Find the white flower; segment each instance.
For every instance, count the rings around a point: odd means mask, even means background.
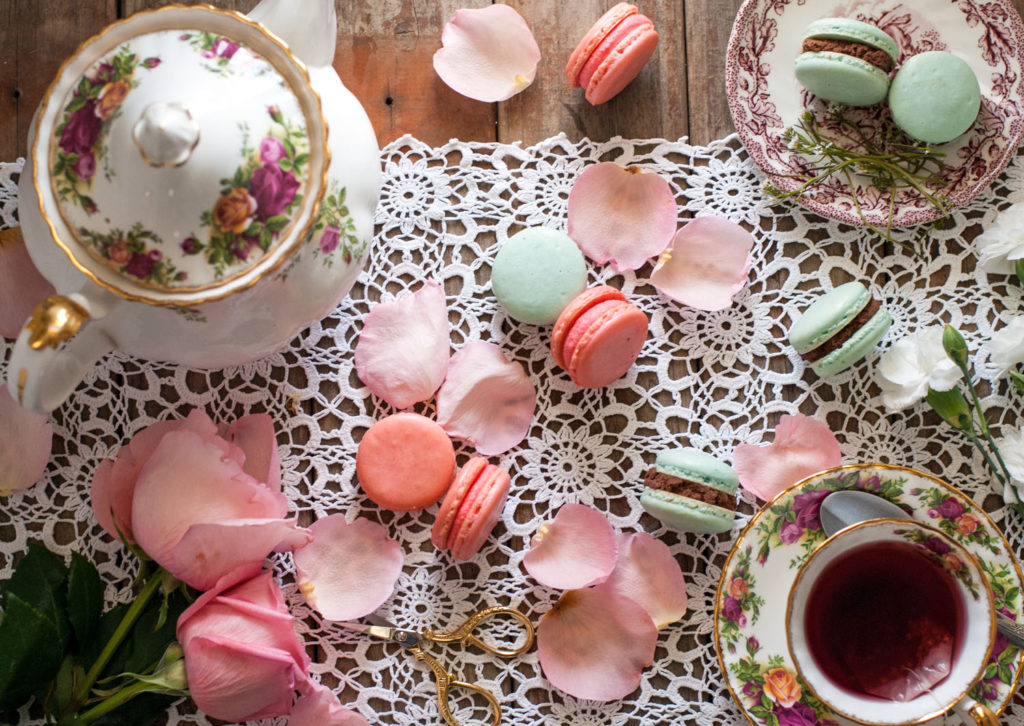
[[[996,218],[993,224],[984,230],[975,240],[980,265],[987,273],[1006,274],[1013,274],[1016,261],[1024,257],[1024,203],[1017,203],[1002,211]]]
[[[962,376],[961,372],[945,353],[942,343],[943,328],[937,326],[924,329],[899,340],[881,356],[876,371],[876,379],[882,389],[882,400],[887,409],[894,411],[909,407],[924,399],[930,387],[937,391],[950,391]]]
[[[1013,318],[1009,323],[993,333],[990,345],[992,363],[1004,371],[1011,369],[1019,363],[1024,362],[1024,315]]]
[[[1004,500],[1009,504],[1022,498],[1021,494],[1024,490],[1024,430],[1009,429],[1009,433],[996,441],[996,445],[1011,476],[1011,485],[1003,492]]]

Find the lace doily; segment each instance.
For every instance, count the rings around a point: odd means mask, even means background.
[[[643,473],[661,448],[690,444],[729,461],[736,444],[764,441],[782,413],[805,412],[827,422],[840,439],[845,462],[878,461],[913,466],[953,482],[1010,529],[1007,536],[1020,553],[1024,527],[994,496],[983,460],[923,404],[899,414],[885,414],[871,373],[874,356],[833,379],[816,379],[786,343],[787,327],[821,290],[854,278],[865,280],[888,307],[896,322],[881,347],[919,328],[949,322],[965,331],[987,393],[985,403],[996,425],[1016,425],[1020,401],[988,361],[991,332],[1022,311],[1021,289],[1014,281],[978,272],[969,240],[1009,202],[1024,200],[1024,156],[1018,156],[994,186],[954,216],[954,225],[931,236],[926,253],[916,255],[857,229],[804,212],[768,206],[760,189],[761,177],[734,136],[702,147],[660,140],[572,143],[561,135],[532,147],[455,142],[433,149],[407,135],[383,149],[385,179],[371,261],[350,296],[333,314],[302,332],[284,351],[248,365],[219,372],[199,372],[113,354],[104,359],[56,414],[53,457],[43,482],[6,500],[0,512],[0,579],[9,576],[13,559],[35,537],[62,554],[76,549],[101,563],[108,601],[127,598],[133,560],[92,521],[87,492],[94,468],[139,429],[159,418],[181,417],[198,405],[220,421],[264,409],[274,417],[279,433],[286,494],[304,519],[340,512],[382,522],[405,551],[405,566],[394,595],[379,611],[402,625],[423,628],[452,627],[482,605],[505,604],[525,609],[536,623],[560,595],[528,579],[520,563],[536,527],[565,502],[581,502],[605,511],[621,530],[646,529],[668,543],[684,570],[690,602],[686,617],[660,633],[655,664],[645,671],[640,688],[624,701],[602,704],[576,700],[552,688],[541,675],[535,651],[510,664],[476,652],[447,649],[439,655],[466,679],[503,694],[504,725],[613,726],[680,723],[727,726],[744,721],[725,686],[712,643],[714,594],[730,544],[758,504],[745,493],[732,536],[680,535],[665,529],[638,508]],[[495,462],[511,471],[513,486],[502,519],[482,552],[470,563],[456,564],[428,542],[436,506],[414,514],[382,511],[363,496],[353,475],[357,442],[371,422],[393,412],[359,384],[350,355],[365,316],[375,302],[407,292],[431,276],[445,284],[453,320],[453,349],[475,339],[494,342],[529,371],[538,391],[536,417],[528,439]],[[515,323],[498,307],[488,282],[490,261],[503,240],[527,225],[565,227],[568,192],[581,169],[602,159],[642,166],[668,179],[678,200],[680,223],[697,214],[719,214],[752,228],[756,239],[750,282],[727,310],[708,314],[665,300],[640,276],[591,268],[591,282],[607,282],[623,289],[650,316],[650,333],[640,359],[625,378],[602,390],[580,390],[556,369],[548,350],[550,329]],[[430,673],[397,648],[367,642],[319,620],[296,593],[289,555],[279,555],[274,563],[314,662],[314,672],[374,724],[422,725],[440,723]],[[15,195],[20,163],[0,165],[0,226],[15,225]],[[185,701],[170,710],[168,724],[209,724]],[[1006,721],[1024,721],[1024,704],[1013,704]],[[0,361],[7,361],[12,343],[0,339]]]

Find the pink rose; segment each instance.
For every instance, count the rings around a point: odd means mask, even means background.
[[[265,164],[254,172],[252,178],[249,189],[249,193],[256,202],[256,217],[263,222],[274,216],[281,214],[294,198],[300,186],[299,182],[291,171],[285,172],[275,164]]]
[[[308,691],[312,688],[307,674],[310,662],[294,629],[294,619],[288,610],[281,592],[268,571],[234,586],[221,584],[200,596],[177,620],[177,638],[183,649],[189,691],[198,708],[211,717],[235,723],[291,713],[295,690]],[[225,583],[235,582],[238,578],[228,578]]]
[[[322,253],[326,255],[332,253],[339,246],[340,238],[340,230],[338,226],[334,225],[328,225],[323,231],[320,242],[320,248]]]
[[[59,147],[65,152],[83,154],[90,152],[100,133],[103,121],[96,114],[97,102],[90,98],[84,105],[70,115],[61,133]]]
[[[368,726],[368,722],[360,715],[342,706],[330,690],[319,684],[313,683],[311,692],[299,698],[295,704],[288,722],[288,726]]]
[[[74,174],[81,180],[88,180],[94,175],[96,168],[96,163],[94,155],[90,152],[86,152],[81,154],[78,160],[73,167]]]
[[[268,136],[263,139],[260,144],[260,158],[263,163],[275,163],[285,156],[286,152],[283,144],[280,139],[272,136]]]
[[[102,528],[116,538],[119,531],[129,543],[134,542],[175,577],[202,591],[213,587],[222,577],[242,567],[258,569],[268,553],[305,545],[312,538],[292,520],[285,520],[289,502],[281,492],[280,467],[272,421],[265,413],[243,417],[230,426],[217,426],[204,412],[194,409],[185,420],[158,422],[138,432],[119,452],[115,461],[105,460],[99,464],[92,482],[92,509]]]

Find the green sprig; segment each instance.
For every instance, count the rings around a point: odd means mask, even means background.
[[[865,226],[889,242],[906,243],[891,236],[897,193],[904,189],[914,189],[941,217],[926,229],[944,226],[954,206],[947,195],[934,193],[931,188],[944,186],[945,153],[922,143],[913,143],[885,117],[877,136],[867,136],[858,125],[843,116],[841,107],[833,104],[825,113],[836,125],[836,138],[830,137],[821,126],[811,110],[805,109],[797,123],[784,131],[783,138],[791,150],[805,157],[806,172],[794,175],[776,175],[801,181],[797,187],[787,191],[770,182],[765,185],[765,191],[780,202],[795,202],[806,193],[835,175],[840,174],[845,178],[856,211]],[[883,228],[872,224],[864,214],[857,185],[853,177],[854,173],[866,176],[878,191],[889,194],[889,205],[886,223]]]

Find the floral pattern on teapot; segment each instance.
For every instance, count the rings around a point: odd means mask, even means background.
[[[107,163],[107,156],[104,142],[112,124],[119,114],[121,105],[131,90],[139,85],[134,73],[140,69],[153,69],[160,65],[161,59],[155,56],[140,59],[126,45],[111,58],[100,63],[88,74],[82,78],[62,113],[62,120],[55,131],[58,138],[52,172],[59,198],[77,205],[92,215],[100,210],[89,195],[94,177],[100,167],[109,179],[114,173]]]
[[[307,238],[307,243],[311,242],[319,231],[321,235],[313,253],[314,257],[321,257],[324,265],[330,268],[333,264],[335,255],[339,254],[346,265],[352,264],[353,259],[361,259],[368,245],[367,240],[360,240],[356,232],[356,228],[346,203],[346,189],[340,186],[336,181],[332,181],[322,201],[316,221]]]
[[[155,233],[144,228],[141,223],[137,223],[127,231],[113,229],[106,233],[101,233],[84,228],[79,230],[83,240],[109,264],[120,273],[130,275],[144,281],[167,286],[185,281],[187,273],[176,269],[172,262],[166,259],[158,246],[162,245],[162,241]]]

